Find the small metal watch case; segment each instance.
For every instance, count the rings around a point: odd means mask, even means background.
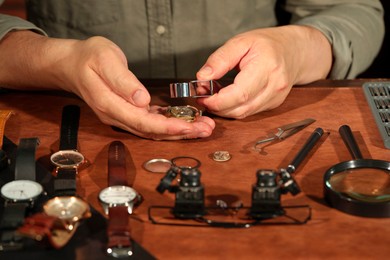
[[[190,97],[194,98],[205,97],[211,96],[218,92],[222,87],[222,85],[218,82],[214,80],[207,80],[203,81],[199,80],[194,80],[189,82],[173,83],[170,84],[170,94],[171,98],[177,98]]]

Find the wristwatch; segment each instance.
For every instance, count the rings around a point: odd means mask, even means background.
[[[64,223],[66,230],[70,231],[77,228],[81,220],[88,218],[91,216],[90,208],[87,202],[78,197],[74,196],[59,196],[51,199],[46,202],[43,206],[44,213],[50,216],[56,217],[60,219]]]
[[[114,141],[109,145],[108,160],[108,187],[102,190],[99,194],[99,199],[105,212],[109,217],[107,232],[108,238],[107,253],[112,256],[118,258],[131,256],[133,253],[130,231],[129,220],[129,214],[132,214],[134,206],[141,202],[141,197],[135,189],[131,188],[127,181],[126,167],[125,148],[124,144],[119,141]]]
[[[9,118],[13,113],[13,111],[11,110],[0,110],[0,170],[1,170],[7,167],[9,163],[8,157],[7,156],[5,152],[2,148],[3,145],[4,131],[6,123]]]
[[[51,155],[50,160],[56,167],[56,176],[54,179],[54,191],[56,196],[74,196],[76,192],[76,181],[77,169],[85,160],[83,155],[77,150],[79,121],[80,117],[80,110],[79,106],[73,105],[68,105],[63,108],[60,135],[60,141],[59,150]]]
[[[2,247],[4,248],[8,246],[13,247],[16,239],[14,232],[16,228],[23,224],[27,209],[31,209],[34,205],[35,202],[43,192],[43,188],[42,185],[35,181],[36,175],[35,151],[39,143],[39,138],[21,138],[17,149],[15,163],[15,180],[7,183],[1,187],[1,195],[5,200],[2,218],[0,224],[0,229],[2,230],[1,241]]]
[[[44,213],[38,213],[26,218],[24,222],[24,225],[18,228],[17,232],[22,236],[31,238],[45,245],[51,246],[56,249],[59,249],[66,245],[72,237],[76,230],[76,228],[69,230],[63,221],[59,218],[54,216],[50,216]]]

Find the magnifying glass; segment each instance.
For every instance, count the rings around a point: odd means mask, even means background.
[[[324,177],[324,193],[325,199],[332,207],[349,214],[366,217],[390,217],[390,162],[382,160],[368,159],[364,159],[351,130],[349,126],[344,125],[339,128],[339,132],[343,140],[353,157],[353,160],[342,162],[333,166],[326,171]]]

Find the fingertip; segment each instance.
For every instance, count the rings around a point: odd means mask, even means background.
[[[206,64],[199,70],[197,74],[197,78],[200,80],[207,80],[212,78],[213,74],[213,69],[210,65]]]
[[[142,107],[143,107],[147,106],[150,102],[150,97],[149,93],[145,90],[141,89],[139,89],[133,94],[132,99],[133,101],[135,106]]]

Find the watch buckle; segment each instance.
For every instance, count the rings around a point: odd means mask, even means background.
[[[3,251],[19,250],[23,248],[23,243],[21,242],[11,241],[7,241],[9,242],[1,242],[0,245],[0,252]]]
[[[115,247],[111,247],[107,248],[107,254],[115,258],[122,258],[129,257],[133,255],[133,250],[131,246],[127,247],[124,247],[119,246]]]

